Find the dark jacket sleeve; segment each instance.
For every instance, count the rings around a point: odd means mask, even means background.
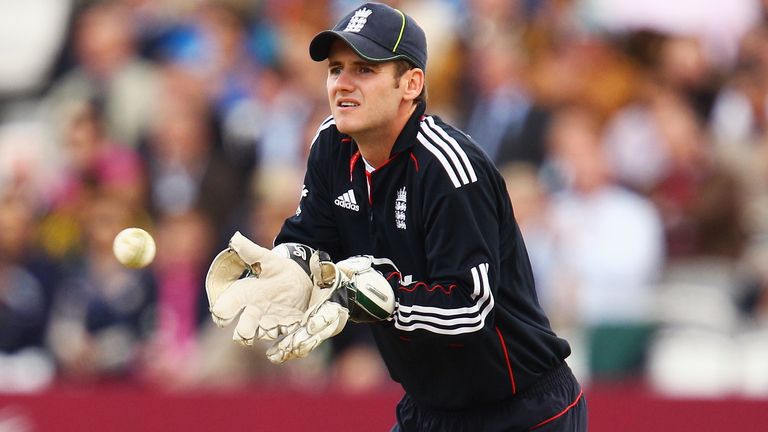
[[[394,319],[396,328],[406,331],[414,331],[416,336],[424,331],[434,335],[458,336],[492,328],[495,300],[498,290],[501,234],[500,221],[504,214],[504,200],[500,198],[498,186],[487,170],[483,170],[485,158],[472,158],[481,164],[475,168],[478,180],[456,187],[439,168],[427,175],[423,182],[422,205],[424,244],[427,260],[428,280],[418,281],[394,281],[399,303]]]
[[[327,154],[328,143],[332,138],[332,131],[326,130],[321,132],[310,150],[301,198],[296,214],[285,221],[281,230],[275,240],[275,245],[291,242],[300,243],[330,253],[333,257],[340,251],[339,236],[332,214],[330,194],[330,182],[332,178],[327,171],[333,166]]]

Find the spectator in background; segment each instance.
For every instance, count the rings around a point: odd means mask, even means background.
[[[670,36],[663,41],[658,57],[658,65],[655,70],[661,84],[668,87],[686,101],[686,104],[690,106],[700,122],[705,123],[710,119],[713,105],[720,82],[714,66],[707,56],[700,40],[692,36]]]
[[[586,330],[589,373],[596,379],[621,378],[641,373],[652,316],[655,284],[662,268],[664,254],[663,233],[659,215],[650,201],[618,186],[614,181],[601,146],[601,126],[594,113],[581,107],[571,106],[557,110],[550,131],[551,162],[557,166],[564,179],[565,188],[553,194],[550,208],[555,254],[549,279],[553,284],[549,289],[558,303],[553,309],[553,321],[569,322],[570,326]]]
[[[476,90],[476,98],[469,108],[467,132],[499,167],[508,162],[526,162],[539,166],[544,159],[545,149],[544,136],[549,115],[547,110],[537,105],[529,89],[523,72],[525,65],[524,52],[514,34],[500,32],[492,37],[480,38],[470,41],[469,64],[483,64],[482,68],[473,68],[468,72],[475,81],[472,88]]]
[[[139,208],[147,203],[144,200],[145,190],[143,162],[136,151],[120,144],[107,135],[102,100],[74,101],[67,107],[68,113],[63,139],[66,158],[66,163],[60,185],[55,189],[54,206],[59,206],[68,202],[77,201],[79,197],[87,193],[87,189],[97,183],[124,199],[131,208]]]
[[[166,68],[161,96],[155,99],[153,119],[145,150],[148,163],[150,208],[154,218],[159,219],[169,215],[182,214],[197,209],[203,211],[214,227],[215,239],[229,237],[227,229],[237,216],[238,207],[243,195],[240,191],[244,181],[242,172],[235,167],[218,150],[211,128],[211,114],[205,98],[196,88],[175,81],[183,81],[189,76],[183,71]]]
[[[718,65],[729,65],[733,58],[738,40],[744,33],[762,14],[761,0],[708,0],[706,8],[699,8],[700,2],[686,0],[670,3],[663,0],[624,0],[619,2],[607,0],[590,0],[575,2],[581,9],[575,13],[582,15],[582,21],[588,22],[596,32],[619,33],[629,32],[635,29],[652,29],[663,33],[696,37],[711,61]]]
[[[751,29],[742,39],[733,72],[717,96],[711,124],[712,131],[717,143],[726,148],[752,146],[766,131],[768,124],[768,114],[765,107],[768,99],[768,79],[765,74],[768,69],[768,21]]]
[[[615,112],[611,114],[605,140],[610,159],[620,182],[646,195],[675,170],[675,147],[684,148],[683,143],[669,142],[676,139],[671,134],[680,135],[681,130],[670,128],[668,124],[681,125],[691,122],[705,124],[710,115],[716,86],[715,71],[705,58],[699,41],[695,38],[669,35],[651,31],[638,31],[630,34],[620,43],[637,71],[635,93],[630,101]],[[664,115],[672,104],[678,105],[681,114],[691,118],[688,122],[669,121]],[[704,136],[686,146],[693,152]]]
[[[551,272],[555,255],[555,246],[552,223],[550,215],[551,196],[544,183],[537,167],[532,164],[521,162],[510,162],[499,168],[504,178],[513,208],[514,214],[523,235],[537,285],[537,293],[542,307],[548,312],[553,312],[556,305],[556,297],[560,293],[552,291]],[[553,313],[550,317],[557,326],[557,315]]]
[[[45,348],[44,338],[51,300],[51,285],[59,278],[59,268],[39,253],[34,246],[37,224],[35,203],[30,196],[7,189],[0,197],[0,365],[0,392],[38,390],[46,387],[52,381],[54,373],[53,361]]]
[[[399,8],[419,22],[427,35],[427,44],[429,48],[429,61],[431,66],[427,72],[428,91],[431,110],[445,119],[457,122],[466,115],[464,101],[472,97],[469,85],[465,86],[463,82],[467,80],[464,64],[468,61],[463,39],[470,37],[463,32],[470,31],[476,19],[468,15],[469,2],[453,0],[405,0],[390,4]],[[348,9],[355,6],[351,1],[343,9]]]
[[[161,217],[156,227],[158,254],[151,268],[157,282],[157,297],[156,308],[157,324],[143,359],[146,377],[150,382],[163,388],[186,389],[196,384],[201,354],[198,347],[199,327],[201,322],[204,299],[203,292],[206,264],[210,259],[214,232],[210,222],[201,211],[191,210],[184,213],[167,214]]]
[[[90,382],[118,378],[125,379],[133,376],[142,348],[153,328],[153,309],[155,298],[155,284],[151,274],[146,270],[131,270],[119,265],[112,252],[112,243],[115,236],[123,227],[137,225],[136,216],[123,199],[103,189],[94,188],[80,207],[80,227],[84,233],[84,249],[78,259],[70,262],[56,290],[47,341],[57,361],[61,377],[80,382]]]
[[[282,167],[290,171],[304,166],[309,149],[305,139],[305,131],[310,123],[320,113],[323,117],[327,116],[327,110],[321,110],[319,99],[308,97],[301,83],[297,78],[296,74],[282,68],[270,68],[263,73],[260,85],[260,109],[262,113],[260,123],[261,128],[258,132],[259,144],[257,151],[260,167]]]
[[[547,7],[541,7],[536,19],[526,31],[523,39],[528,47],[531,60],[527,73],[536,98],[544,106],[554,107],[565,104],[578,104],[585,105],[592,109],[600,119],[604,119],[633,98],[637,87],[635,66],[614,45],[612,40],[590,33],[578,25],[578,21],[573,19],[572,2],[546,2]]]
[[[135,150],[120,145],[106,135],[103,107],[99,100],[82,101],[78,100],[67,104],[62,116],[63,124],[61,147],[63,163],[57,175],[58,182],[50,187],[50,209],[43,219],[41,229],[45,234],[41,239],[43,246],[48,254],[55,258],[64,260],[69,255],[78,254],[82,245],[82,230],[78,218],[83,206],[87,205],[89,196],[96,187],[107,190],[119,197],[132,212],[140,212],[146,204],[145,177],[143,162]]]
[[[17,119],[0,124],[0,392],[30,392],[44,390],[55,378],[55,370],[52,358],[45,346],[44,337],[48,320],[53,287],[60,278],[61,266],[45,254],[38,245],[38,239],[44,236],[40,231],[39,221],[48,204],[50,190],[57,182],[59,152],[46,136],[44,125],[29,119]]]
[[[9,119],[4,122],[0,121],[0,194],[11,193],[25,196],[34,201],[36,206],[47,207],[51,198],[51,190],[56,187],[61,169],[62,152],[59,143],[52,140],[48,134],[47,123],[40,121],[32,120],[28,119]]]
[[[253,197],[251,211],[249,215],[248,231],[256,241],[260,241],[264,244],[272,244],[286,218],[297,213],[299,201],[304,193],[301,182],[302,172],[296,168],[281,166],[266,167],[254,175],[250,184],[250,190]]]
[[[664,222],[669,254],[671,258],[701,255],[719,255],[735,258],[741,255],[745,237],[743,221],[738,215],[741,210],[740,188],[733,174],[715,160],[712,145],[693,109],[675,94],[662,92],[657,95],[654,104],[654,116],[668,159],[668,163],[663,175],[648,193],[660,211]]]
[[[715,253],[737,256],[743,244],[743,225],[730,214],[739,211],[738,193],[724,195],[720,192],[732,187],[734,191],[740,189],[732,174],[715,159],[712,144],[704,127],[710,108],[711,67],[702,59],[700,48],[694,39],[675,37],[652,33],[642,33],[632,37],[626,48],[640,64],[639,91],[634,101],[616,112],[608,121],[604,140],[610,164],[619,182],[651,198],[659,210],[663,220],[668,253],[670,258]],[[712,223],[733,220],[715,230]],[[713,199],[726,205],[711,205]]]
[[[768,229],[768,110],[768,24],[765,19],[746,34],[741,43],[734,70],[718,95],[710,128],[714,142],[717,159],[724,168],[737,175],[739,190],[744,192],[737,208],[730,206],[735,220],[720,222],[735,224],[743,227],[746,236],[742,260],[743,268],[749,272],[749,287],[740,304],[748,316],[765,325],[768,315]],[[733,203],[736,196],[732,191],[726,197],[728,203]]]
[[[523,24],[526,12],[524,2],[517,1],[497,0],[468,0],[463,3],[466,8],[465,21],[461,27],[462,31],[468,34],[468,38],[473,38],[484,42],[490,40],[501,31],[508,29],[512,29]]]
[[[734,71],[718,95],[710,128],[718,158],[727,168],[738,174],[746,192],[744,215],[744,222],[750,235],[758,237],[768,235],[768,61],[768,23],[763,23],[750,31],[743,39]]]
[[[252,17],[250,8],[244,3],[229,1],[206,0],[194,5],[159,45],[159,57],[170,67],[177,68],[195,82],[210,112],[211,133],[217,151],[234,166],[243,171],[251,169],[256,161],[254,151],[259,130],[263,127],[258,91],[263,69],[249,48],[249,21]]]
[[[74,49],[76,64],[54,83],[47,97],[47,102],[51,111],[53,124],[61,130],[60,117],[71,101],[99,99],[103,100],[106,133],[121,144],[136,148],[150,118],[149,106],[157,93],[157,75],[154,65],[140,58],[138,54],[129,11],[115,0],[90,4],[76,16],[74,32]]]
[[[327,117],[328,111],[325,101],[325,95],[321,90],[321,65],[306,65],[306,47],[314,33],[312,22],[326,18],[328,5],[324,3],[302,1],[288,5],[278,2],[267,2],[262,21],[271,23],[271,33],[278,41],[274,62],[265,69],[259,82],[257,102],[261,113],[259,120],[257,158],[261,167],[281,166],[291,170],[304,168],[309,148],[306,131],[311,130],[310,139],[314,132],[315,121]]]

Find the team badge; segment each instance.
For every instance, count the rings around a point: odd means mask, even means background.
[[[360,32],[367,22],[367,18],[372,14],[372,10],[366,8],[358,9],[348,23],[346,27],[343,31],[348,32]]]

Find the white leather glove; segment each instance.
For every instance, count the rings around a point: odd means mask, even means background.
[[[274,340],[295,330],[299,326],[308,307],[313,288],[308,269],[308,258],[314,250],[299,244],[278,245],[273,251],[266,249],[249,240],[237,231],[230,240],[229,248],[219,253],[209,268],[205,284],[213,321],[220,327],[226,326],[241,315],[233,334],[233,340],[245,345],[252,345],[255,339]]]
[[[385,277],[373,268],[374,260],[369,256],[356,256],[333,264],[325,252],[315,252],[310,261],[311,274],[315,284],[309,306],[298,328],[289,333],[270,347],[266,353],[271,362],[279,364],[291,359],[305,357],[325,340],[341,332],[349,319],[356,322],[374,322],[387,319],[395,312],[395,294]]]

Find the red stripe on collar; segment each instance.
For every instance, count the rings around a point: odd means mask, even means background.
[[[359,150],[354,153],[350,159],[349,174],[350,182],[352,182],[353,178],[353,172],[356,162],[360,159],[361,155],[360,151]]]

